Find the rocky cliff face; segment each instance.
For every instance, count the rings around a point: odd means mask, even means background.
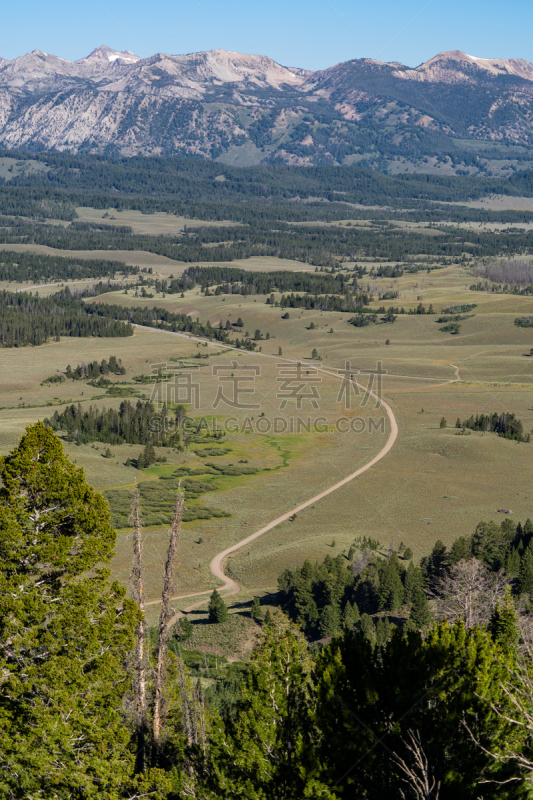
[[[0,58],[0,145],[14,149],[50,149],[112,153],[117,155],[174,153],[204,156],[238,164],[274,161],[289,163],[350,163],[371,158],[414,159],[453,147],[457,137],[529,147],[533,144],[533,65],[523,60],[480,59],[458,51],[442,53],[413,69],[397,63],[385,64],[368,58],[342,63],[319,72],[281,66],[270,58],[218,50],[177,56],[159,54],[147,59],[103,46],[73,63],[37,50],[10,61]]]

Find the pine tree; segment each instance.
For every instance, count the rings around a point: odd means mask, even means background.
[[[392,623],[391,623],[387,617],[382,617],[378,619],[376,626],[376,644],[380,647],[384,647],[391,638],[397,627]]]
[[[155,463],[156,457],[154,446],[150,444],[145,447],[143,455],[144,467],[147,468]]]
[[[498,602],[491,617],[488,628],[492,635],[494,641],[498,643],[507,656],[515,656],[520,638],[520,630],[518,624],[518,617],[512,596],[510,586],[507,586],[504,598],[503,603]]]
[[[211,595],[208,607],[209,618],[209,622],[214,623],[222,623],[227,621],[228,617],[228,611],[225,602],[216,589],[215,589]]]
[[[327,604],[321,611],[319,625],[319,629],[321,637],[333,636],[339,630],[341,619],[340,609],[337,605]]]
[[[263,615],[259,598],[254,596],[251,607],[250,612],[251,618],[255,620],[262,619]]]
[[[447,427],[447,422],[445,418],[443,416],[440,421],[440,428],[443,429]]]
[[[134,767],[129,747],[130,735],[122,719],[122,701],[129,684],[125,661],[133,646],[138,614],[134,603],[124,599],[124,591],[116,584],[110,585],[104,565],[113,555],[115,534],[109,523],[107,504],[86,482],[82,470],[74,466],[64,454],[60,440],[42,422],[28,428],[18,447],[0,461],[0,628],[2,687],[0,698],[0,768],[2,792],[6,797],[118,797]]]
[[[518,586],[519,592],[521,594],[528,594],[531,599],[533,599],[533,539],[525,550],[522,556],[520,566]]]
[[[279,610],[272,615],[271,624],[263,627],[243,681],[241,697],[225,725],[217,723],[212,738],[209,769],[211,797],[253,800],[304,798],[316,800],[334,800],[337,796],[310,775],[309,767],[313,767],[312,743],[315,732],[311,704],[311,676],[312,664],[306,642],[298,629]]]
[[[351,629],[358,623],[360,619],[360,615],[359,610],[357,605],[354,600],[353,606],[348,600],[344,609],[342,616],[342,626],[347,629]]]
[[[404,602],[407,604],[412,604],[415,590],[418,588],[422,588],[424,583],[422,572],[419,567],[415,567],[411,561],[405,573],[404,586]]]
[[[402,605],[404,592],[402,581],[400,575],[400,568],[398,556],[395,552],[388,561],[384,570],[380,577],[381,578],[379,590],[379,610],[389,610],[394,611]]]
[[[506,558],[505,567],[505,571],[507,575],[511,578],[517,577],[519,573],[520,569],[520,555],[517,549],[511,548],[508,553]]]
[[[361,632],[364,636],[370,643],[374,643],[376,633],[374,624],[372,619],[367,613],[363,613],[360,618],[359,627]]]
[[[409,619],[410,627],[417,630],[425,628],[431,623],[431,613],[429,609],[428,602],[426,595],[422,588],[420,586],[416,586],[413,592],[413,596]]]
[[[421,560],[421,566],[425,581],[430,582],[439,578],[447,572],[450,562],[450,555],[444,543],[439,539],[435,544],[429,556],[425,557]]]

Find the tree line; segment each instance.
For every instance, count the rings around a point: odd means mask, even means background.
[[[0,281],[39,282],[68,281],[88,278],[113,277],[118,273],[129,275],[139,273],[139,268],[130,266],[120,262],[97,259],[76,259],[21,252],[15,252],[3,250],[0,256]]]
[[[229,230],[227,226],[196,226],[177,236],[169,235],[165,237],[132,233],[122,226],[116,226],[119,230],[83,223],[72,223],[66,228],[10,217],[3,217],[0,242],[7,244],[20,243],[44,245],[60,249],[81,250],[143,250],[186,262],[209,261],[213,262],[228,261],[260,255],[292,259],[319,266],[338,266],[339,261],[369,260],[404,261],[420,255],[435,259],[449,258],[460,259],[466,254],[475,257],[489,257],[522,255],[533,251],[533,231],[503,232],[468,231],[450,226],[439,228],[439,235],[429,236],[422,231],[397,227],[358,227],[313,225],[305,226],[276,221],[236,226]]]
[[[494,413],[490,414],[476,414],[467,419],[462,421],[458,418],[456,424],[456,428],[460,428],[483,432],[488,431],[496,432],[501,437],[521,442],[530,442],[530,434],[525,434],[523,423],[511,412]]]
[[[309,166],[303,167],[271,164],[246,167],[223,166],[211,160],[157,156],[114,157],[103,155],[52,153],[35,153],[25,157],[24,153],[3,151],[3,155],[23,159],[29,157],[45,163],[50,167],[49,171],[31,175],[20,175],[11,179],[9,188],[27,186],[70,190],[79,194],[99,192],[113,194],[173,197],[188,202],[215,198],[219,202],[229,201],[241,203],[251,199],[268,197],[281,200],[297,197],[305,199],[320,197],[336,201],[340,191],[347,196],[348,201],[368,205],[383,205],[412,198],[445,202],[477,199],[491,193],[531,196],[533,192],[533,172],[523,171],[508,178],[495,178],[422,174],[388,175],[356,166]],[[214,180],[222,174],[224,181]]]
[[[57,410],[51,418],[45,420],[45,424],[55,431],[66,431],[68,440],[83,444],[96,441],[118,445],[123,443],[140,444],[151,446],[155,443],[161,446],[171,446],[176,440],[176,433],[168,434],[164,421],[167,414],[166,406],[158,413],[151,402],[138,400],[134,406],[129,400],[123,400],[118,409],[99,408],[91,406],[85,412],[79,403],[70,405],[60,414]],[[154,425],[156,417],[160,424]],[[154,454],[152,461],[156,459]]]
[[[113,355],[108,360],[104,359],[100,362],[94,361],[87,364],[84,362],[73,369],[69,363],[65,370],[65,376],[70,379],[74,380],[95,379],[101,376],[106,376],[110,374],[117,375],[124,375],[126,370],[122,363],[121,359]]]
[[[0,290],[0,347],[14,347],[32,345],[36,346],[46,343],[51,337],[58,341],[61,336],[86,337],[94,336],[101,337],[123,337],[133,335],[133,328],[126,322],[120,321],[103,310],[83,304],[81,300],[73,297],[69,290],[66,289],[48,298],[41,298],[28,293],[12,293]]]
[[[284,271],[253,272],[242,268],[214,266],[210,267],[187,267],[180,278],[153,282],[157,292],[176,293],[200,286],[203,292],[215,286],[214,294],[268,295],[274,291],[284,292],[293,291],[314,294],[342,294],[347,288],[357,288],[357,276],[334,272],[317,272],[312,273]],[[357,273],[361,277],[367,271],[362,267]]]

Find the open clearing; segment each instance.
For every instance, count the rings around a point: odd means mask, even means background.
[[[400,291],[393,304],[415,309],[420,301],[440,312],[445,306],[467,303],[476,305],[456,336],[440,331],[436,315],[402,315],[393,323],[356,328],[348,324],[349,314],[291,309],[289,319],[281,320],[283,310],[265,303],[265,296],[204,296],[197,290],[148,300],[117,292],[104,299],[131,306],[151,304],[186,313],[213,324],[242,317],[243,331],[269,333],[271,338],[260,343],[264,355],[228,351],[164,333],[139,331],[131,339],[67,339],[35,349],[2,350],[0,390],[1,453],[13,447],[27,424],[52,413],[48,404],[79,402],[115,407],[122,401],[79,381],[41,386],[42,380],[71,364],[117,355],[128,369],[122,380],[137,397],[150,397],[152,386],[132,382],[133,375],[149,374],[151,364],[204,352],[210,354],[192,374],[201,385],[201,404],[193,416],[235,416],[240,426],[247,416],[290,416],[291,409],[280,412],[278,348],[285,358],[309,358],[316,347],[326,369],[372,370],[380,360],[387,372],[383,379],[383,397],[392,407],[399,425],[399,437],[388,456],[354,481],[270,531],[229,558],[226,570],[244,588],[236,606],[254,593],[275,592],[277,577],[284,568],[347,551],[355,536],[372,535],[384,544],[405,542],[420,557],[440,538],[449,543],[460,535],[470,533],[480,519],[502,521],[501,508],[511,510],[514,521],[531,517],[531,445],[505,440],[491,433],[456,436],[455,421],[477,413],[513,411],[529,432],[533,427],[533,360],[528,354],[533,345],[533,329],[515,327],[514,318],[533,313],[533,298],[469,291],[473,276],[461,267],[449,267],[429,273],[369,281],[381,291]],[[208,503],[232,516],[184,524],[177,593],[190,595],[216,586],[208,566],[214,555],[368,463],[383,446],[389,430],[347,434],[323,432],[229,433],[223,445],[231,448],[223,463],[245,461],[261,470],[256,474],[217,480],[218,488],[209,494]],[[114,458],[104,460],[105,445],[66,445],[69,452],[98,489],[132,488],[135,479],[159,481],[163,466],[140,473],[123,462],[138,455],[139,446],[112,447]],[[219,383],[212,366],[234,361],[262,367],[254,388],[259,410],[212,409]],[[340,415],[367,417],[384,413],[356,396],[349,411],[338,395],[340,378],[320,382],[320,414],[331,422]],[[167,538],[165,525],[146,528],[146,546],[149,598],[157,599]],[[113,570],[122,582],[128,582],[132,545],[126,529],[120,532]],[[167,470],[204,463],[192,450],[188,454],[166,450]],[[302,415],[315,414],[307,402]],[[449,427],[438,427],[444,415]]]
[[[134,210],[125,210],[121,211],[111,208],[102,210],[89,207],[77,207],[76,211],[79,221],[86,222],[95,222],[116,225],[130,226],[135,234],[160,235],[176,235],[182,232],[185,227],[232,227],[241,224],[231,221],[205,221],[187,218],[168,213],[156,212],[152,214],[144,214],[140,211]]]
[[[73,250],[53,248],[45,245],[25,244],[0,244],[0,250],[24,253],[33,253],[82,260],[97,260],[101,259],[120,262],[130,266],[137,266],[141,268],[152,269],[154,275],[166,278],[180,275],[188,267],[192,266],[192,263],[177,261],[151,252],[134,250]],[[245,259],[239,259],[228,262],[218,261],[217,265],[244,269],[252,271],[262,271],[283,270],[305,272],[314,272],[315,267],[309,264],[291,260],[266,256],[256,256]],[[204,266],[213,266],[212,262],[198,262],[193,265]]]

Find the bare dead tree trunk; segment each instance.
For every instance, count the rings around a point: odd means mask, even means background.
[[[409,741],[403,741],[409,754],[409,761],[405,760],[394,753],[393,759],[402,774],[401,778],[409,787],[413,795],[419,800],[439,800],[440,784],[431,773],[430,765],[423,749],[419,732],[410,730],[407,733]],[[400,789],[401,798],[406,798],[405,793]]]
[[[205,711],[205,698],[202,685],[199,678],[196,687],[197,697],[199,709],[198,720],[199,723],[197,735],[197,743],[201,744],[204,757],[205,757],[207,748],[206,743],[206,734]]]
[[[137,759],[137,769],[144,772],[146,759],[147,717],[146,681],[146,659],[145,648],[146,636],[145,603],[142,558],[143,553],[142,532],[142,522],[140,514],[140,499],[138,487],[136,485],[132,504],[130,520],[134,528],[133,539],[133,558],[131,576],[132,595],[138,606],[141,616],[136,631],[135,660],[134,667],[135,671],[134,688],[135,699],[136,721],[139,739]]]
[[[191,717],[184,671],[182,658],[180,657],[178,661],[180,684],[180,690],[182,706],[183,722],[184,730],[188,745],[192,744],[193,738],[193,731],[191,723]]]
[[[454,621],[458,618],[462,618],[467,628],[489,621],[491,614],[497,603],[503,599],[507,580],[502,570],[496,574],[490,573],[483,563],[476,559],[460,560],[450,571],[439,578],[428,592],[430,599],[435,600],[435,609],[438,617]]]
[[[169,543],[165,567],[163,584],[157,648],[156,653],[156,668],[154,694],[153,723],[153,738],[156,749],[159,741],[163,718],[163,692],[165,677],[165,661],[170,633],[170,622],[174,612],[171,606],[171,598],[174,588],[174,575],[177,557],[183,511],[184,496],[179,489],[171,527],[169,533]]]

